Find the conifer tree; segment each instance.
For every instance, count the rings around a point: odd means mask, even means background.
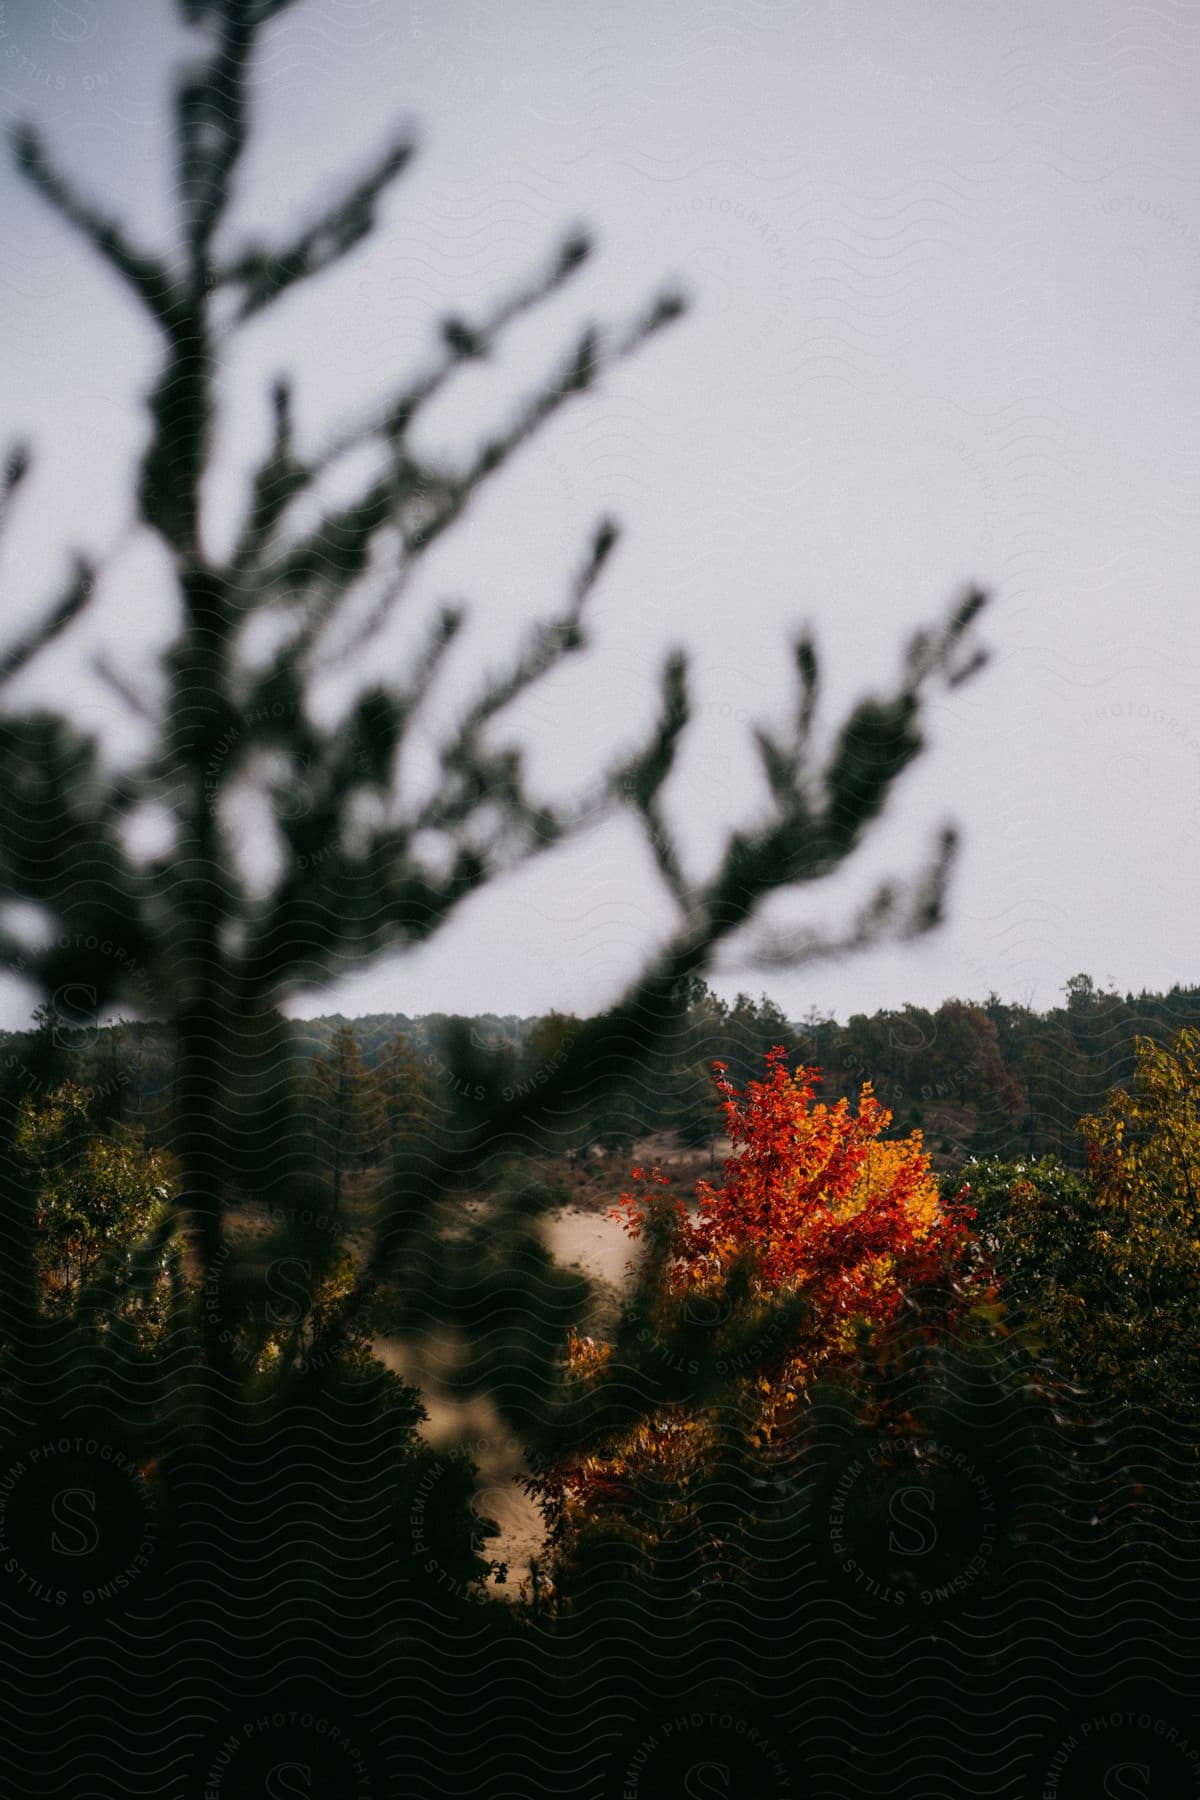
[[[411,587],[424,558],[540,431],[684,313],[681,296],[666,289],[614,326],[581,328],[525,399],[461,458],[431,455],[418,442],[428,409],[467,368],[500,352],[512,328],[569,285],[593,253],[587,233],[568,230],[533,273],[473,316],[445,313],[416,372],[381,374],[379,402],[323,443],[314,440],[286,377],[265,398],[271,430],[229,547],[208,512],[223,360],[242,330],[363,243],[415,151],[407,133],[386,144],[296,230],[246,234],[234,203],[253,123],[256,60],[270,27],[296,0],[176,0],[198,47],[172,91],[174,231],[161,247],[140,240],[27,124],[13,136],[17,170],[123,285],[155,335],[158,353],[134,498],[137,526],[157,551],[177,625],[153,683],[131,688],[127,634],[98,665],[122,704],[138,712],[148,750],[120,772],[62,709],[5,701],[0,734],[0,955],[42,993],[87,992],[96,1017],[122,1006],[161,1018],[173,1041],[174,1221],[185,1232],[191,1296],[147,1371],[137,1346],[106,1342],[108,1377],[68,1355],[37,1312],[34,1185],[13,1150],[11,1116],[0,1147],[0,1330],[8,1347],[4,1397],[21,1431],[46,1433],[62,1415],[107,1404],[187,1521],[182,1585],[171,1590],[171,1639],[148,1627],[123,1687],[136,1693],[138,1766],[165,1765],[195,1722],[194,1692],[228,1668],[243,1712],[278,1670],[325,1669],[339,1646],[377,1699],[375,1649],[402,1641],[404,1669],[424,1669],[432,1638],[403,1607],[405,1525],[380,1529],[412,1459],[420,1400],[372,1355],[375,1306],[385,1290],[421,1298],[444,1259],[448,1219],[463,1193],[533,1142],[578,1140],[580,1123],[629,1092],[687,1006],[679,997],[730,943],[790,964],[929,929],[939,917],[954,839],[947,830],[906,881],[886,884],[842,932],[763,933],[763,902],[823,880],[854,854],[918,751],[930,688],[963,681],[982,660],[969,641],[983,597],[973,592],[910,645],[895,684],[834,720],[820,718],[818,657],[807,629],[793,643],[796,696],[788,719],[756,733],[768,797],[703,872],[689,872],[669,822],[668,792],[690,714],[687,656],[665,659],[658,718],[641,745],[623,744],[574,801],[551,805],[533,794],[504,728],[512,704],[587,644],[589,603],[619,544],[615,522],[599,518],[555,617],[536,622],[514,660],[484,681],[437,744],[438,779],[417,799],[403,779],[418,718],[465,629],[462,607],[441,610],[406,668],[381,673],[362,653]],[[392,1165],[373,1240],[348,1269],[300,1123],[300,1074],[282,1008],[297,996],[429,942],[468,898],[604,819],[626,813],[643,833],[675,920],[611,1013],[582,1027],[542,1084],[474,1081],[472,1111]],[[487,1346],[486,1375],[502,1417],[537,1433],[530,1397],[555,1365],[563,1330],[544,1250],[509,1207],[483,1288],[464,1279],[434,1323]],[[87,615],[108,571],[81,556],[42,619],[0,652],[0,690]],[[53,1671],[84,1733],[109,1730],[109,1686],[86,1676],[98,1639],[85,1637]],[[249,870],[233,827],[233,798],[249,789],[263,802],[278,855],[269,887]],[[338,658],[359,671],[358,691],[336,723],[319,722],[308,704],[314,679]],[[237,1229],[238,1203],[251,1194],[287,1200],[284,1225],[264,1243]],[[7,518],[30,466],[20,445],[5,463],[0,518]],[[426,1725],[411,1688],[387,1717],[397,1729]],[[169,829],[147,853],[130,827],[150,813]],[[92,1736],[86,1766],[126,1772]],[[161,1683],[163,1655],[175,1655],[178,1680]],[[21,1659],[32,1682],[46,1656]]]
[[[295,992],[429,939],[470,894],[607,815],[627,808],[644,829],[678,922],[609,1019],[574,1039],[568,1056],[538,1093],[500,1102],[447,1145],[431,1196],[556,1116],[568,1092],[583,1106],[635,1076],[659,1032],[679,1014],[678,992],[735,933],[749,934],[767,896],[826,877],[855,850],[921,745],[922,698],[933,681],[961,682],[983,659],[966,641],[983,599],[971,593],[942,627],[916,635],[892,693],[864,701],[818,739],[818,657],[807,632],[794,645],[798,699],[790,722],[756,732],[771,801],[761,817],[734,834],[706,877],[686,877],[663,802],[689,716],[686,656],[673,653],[663,667],[661,717],[643,747],[617,756],[576,805],[552,807],[530,797],[517,751],[499,747],[493,730],[507,708],[556,665],[585,648],[587,604],[618,542],[614,523],[600,522],[557,619],[538,625],[511,666],[487,681],[440,745],[441,782],[429,798],[402,803],[396,784],[414,720],[465,623],[461,608],[442,612],[410,669],[385,685],[370,675],[337,728],[317,725],[305,703],[317,667],[362,645],[408,587],[422,558],[533,435],[684,311],[670,290],[614,329],[585,328],[532,396],[457,467],[422,455],[411,440],[428,406],[467,364],[493,354],[512,325],[569,282],[592,255],[587,235],[571,231],[540,270],[474,319],[445,316],[429,363],[323,447],[302,445],[289,382],[271,390],[272,442],[254,476],[233,550],[218,555],[204,510],[223,346],[298,285],[332,268],[373,229],[383,197],[413,160],[411,138],[399,135],[308,225],[276,243],[237,234],[234,185],[250,138],[253,61],[266,27],[295,0],[178,0],[183,17],[208,43],[176,85],[174,109],[179,248],[147,247],[63,170],[32,126],[15,132],[17,168],[122,281],[160,339],[160,372],[147,398],[150,429],[137,487],[138,521],[167,554],[181,620],[149,718],[157,743],[139,768],[111,774],[93,741],[54,711],[10,712],[0,732],[1,877],[10,896],[48,909],[59,929],[37,945],[0,931],[0,948],[47,990],[78,983],[98,1009],[138,998],[130,971],[146,971],[178,1041],[177,1120],[183,1208],[202,1281],[224,1254],[228,1182],[286,1182],[297,1173],[281,1099],[259,1129],[238,1104],[247,1082],[280,1092],[276,1065],[287,1060],[277,1009]],[[887,883],[843,933],[760,934],[755,953],[796,962],[929,928],[938,918],[954,841],[949,831],[909,884]],[[230,790],[250,780],[270,804],[282,871],[265,895],[249,879],[226,821]],[[7,649],[0,678],[10,680],[86,612],[103,573],[83,557],[44,621]],[[399,558],[368,623],[344,630],[379,543],[390,532]],[[171,842],[146,860],[130,853],[125,826],[149,806],[172,820]],[[347,1307],[365,1305],[405,1236],[384,1231]],[[225,1339],[206,1327],[205,1363],[214,1396],[236,1388]],[[375,465],[353,498],[329,498],[329,476],[370,453]],[[247,629],[266,620],[287,627],[267,664],[247,657]],[[13,500],[30,464],[23,446],[9,455],[4,500]],[[102,665],[128,705],[136,703],[108,660]],[[108,939],[122,956],[98,957],[92,945]]]
[[[363,1061],[354,1026],[344,1021],[335,1028],[328,1057],[319,1054],[313,1059],[308,1082],[312,1122],[322,1158],[332,1176],[334,1210],[340,1208],[346,1171],[361,1171],[379,1154],[385,1123],[377,1087]]]
[[[430,1086],[425,1068],[403,1034],[396,1034],[383,1043],[372,1077],[381,1115],[381,1141],[387,1158],[394,1158],[401,1144],[418,1137],[428,1128],[433,1110]]]

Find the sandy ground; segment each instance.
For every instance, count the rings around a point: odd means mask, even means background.
[[[519,1483],[525,1469],[521,1446],[484,1396],[463,1399],[455,1394],[456,1346],[452,1340],[426,1345],[418,1366],[409,1345],[383,1337],[374,1346],[383,1363],[420,1387],[429,1418],[422,1433],[433,1446],[469,1455],[480,1469],[475,1511],[499,1525],[499,1536],[479,1540],[480,1555],[509,1564],[508,1582],[494,1591],[516,1597],[529,1572],[529,1558],[540,1553],[543,1541],[542,1517]],[[622,1159],[621,1171],[597,1166],[571,1180],[579,1198],[546,1218],[543,1228],[546,1245],[559,1265],[578,1268],[612,1296],[624,1285],[635,1247],[611,1212],[629,1165]],[[634,1147],[633,1162],[658,1163],[677,1178],[679,1193],[688,1193],[696,1175],[710,1170],[707,1156],[680,1157],[668,1144],[650,1140]],[[274,1227],[260,1208],[248,1207],[231,1215],[237,1234],[253,1239],[266,1237]],[[366,1254],[367,1232],[351,1228],[346,1242],[357,1261]],[[727,1141],[717,1147],[718,1158],[730,1152]]]
[[[418,1369],[405,1348],[391,1340],[381,1338],[374,1347],[386,1365],[419,1384],[430,1417],[422,1433],[435,1447],[464,1448],[480,1469],[475,1511],[499,1525],[500,1534],[479,1544],[482,1555],[509,1563],[508,1585],[496,1588],[497,1595],[511,1594],[514,1599],[528,1574],[529,1559],[540,1554],[543,1538],[542,1520],[534,1503],[524,1492],[518,1479],[526,1471],[520,1445],[484,1396],[461,1401],[451,1394],[455,1361],[453,1344],[435,1346]],[[603,1211],[568,1206],[546,1220],[546,1244],[560,1264],[577,1267],[590,1277],[615,1289],[623,1283],[633,1247],[618,1222]]]
[[[600,1211],[568,1207],[551,1216],[547,1223],[545,1240],[556,1261],[565,1266],[579,1268],[590,1277],[618,1287],[623,1284],[634,1246],[618,1222],[611,1218],[608,1209]]]

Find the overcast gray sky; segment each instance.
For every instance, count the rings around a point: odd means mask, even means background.
[[[1200,610],[1195,603],[1200,526],[1200,14],[1185,5],[1059,0],[740,0],[728,6],[625,0],[599,8],[525,0],[307,0],[272,28],[258,71],[258,138],[246,165],[239,225],[283,229],[366,159],[399,117],[419,125],[423,154],[389,201],[377,238],[246,334],[230,371],[207,529],[214,544],[232,529],[239,476],[264,440],[266,381],[280,367],[295,370],[300,438],[308,442],[424,359],[438,315],[480,305],[540,262],[573,221],[594,225],[602,246],[593,268],[431,416],[426,443],[467,446],[555,359],[584,318],[627,316],[669,277],[693,293],[693,314],[546,433],[428,562],[411,615],[450,596],[472,601],[473,630],[443,706],[560,600],[595,518],[614,510],[627,533],[595,604],[595,650],[542,688],[517,720],[537,783],[560,794],[651,719],[662,656],[676,642],[691,647],[697,716],[671,805],[696,871],[760,801],[748,733],[789,703],[786,646],[802,622],[815,626],[826,676],[827,719],[896,669],[905,640],[975,580],[990,588],[990,670],[934,707],[931,747],[844,881],[788,900],[779,918],[837,924],[884,872],[913,868],[945,817],[965,832],[947,926],[925,943],[788,974],[726,964],[716,985],[770,990],[794,1017],[814,1003],[837,1014],[995,990],[1044,1007],[1079,968],[1124,990],[1200,979],[1193,942],[1200,887]],[[112,551],[97,626],[136,677],[172,628],[161,568],[131,527],[130,493],[155,345],[110,279],[14,179],[6,176],[0,270],[7,433],[32,437],[39,463],[2,567],[10,618],[42,604],[70,546]],[[466,906],[443,937],[417,956],[340,984],[302,1010],[592,1011],[613,1000],[672,918],[634,835],[624,825],[598,831]],[[66,164],[152,236],[168,228],[163,80],[188,40],[162,0],[0,0],[0,102],[7,117],[39,119]],[[63,646],[43,684],[122,755],[135,741],[78,640]],[[21,1023],[26,999],[12,979],[0,987],[0,1023]],[[410,617],[372,658],[399,670]]]

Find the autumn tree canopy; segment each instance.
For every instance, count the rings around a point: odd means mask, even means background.
[[[636,1188],[620,1202],[631,1236],[640,1236],[654,1213],[669,1213],[670,1280],[675,1290],[703,1290],[728,1279],[740,1262],[750,1265],[753,1285],[765,1293],[798,1288],[812,1299],[819,1322],[816,1349],[850,1319],[880,1320],[893,1316],[901,1298],[912,1286],[952,1272],[964,1253],[963,1222],[953,1208],[943,1208],[919,1130],[899,1142],[883,1139],[893,1114],[875,1098],[870,1082],[863,1085],[857,1111],[844,1098],[833,1105],[813,1101],[820,1070],[802,1066],[790,1072],[782,1045],[768,1052],[766,1080],[750,1080],[739,1094],[722,1063],[714,1064],[719,1103],[733,1150],[720,1185],[699,1181],[694,1212],[665,1193],[665,1177],[635,1169]]]
[[[964,1209],[942,1202],[918,1131],[899,1141],[882,1138],[892,1118],[865,1083],[856,1110],[846,1101],[814,1103],[816,1068],[789,1069],[783,1046],[767,1053],[765,1078],[734,1087],[723,1064],[714,1066],[718,1101],[733,1148],[719,1186],[701,1179],[690,1208],[659,1169],[634,1169],[634,1186],[621,1196],[618,1216],[646,1253],[634,1300],[614,1344],[575,1335],[568,1346],[569,1376],[580,1411],[598,1424],[583,1444],[544,1468],[533,1486],[543,1504],[566,1580],[587,1561],[589,1540],[611,1544],[614,1528],[643,1561],[665,1542],[703,1540],[709,1547],[699,1562],[729,1562],[729,1532],[709,1519],[703,1494],[714,1485],[734,1486],[786,1431],[801,1397],[820,1371],[850,1357],[859,1331],[890,1324],[906,1303],[933,1302],[940,1328],[984,1288],[984,1273],[970,1243]],[[630,1343],[642,1346],[639,1381],[659,1362],[677,1378],[654,1409],[631,1424],[604,1399],[630,1378]]]

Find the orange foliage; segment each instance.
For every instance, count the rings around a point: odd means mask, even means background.
[[[973,1296],[966,1209],[943,1206],[919,1132],[897,1142],[882,1139],[892,1116],[865,1085],[855,1112],[844,1099],[831,1107],[814,1101],[818,1069],[789,1070],[782,1047],[767,1056],[767,1077],[738,1092],[719,1063],[715,1078],[732,1148],[720,1186],[701,1180],[691,1210],[658,1169],[637,1170],[616,1214],[631,1236],[652,1243],[661,1277],[641,1301],[650,1307],[634,1324],[633,1335],[670,1369],[701,1374],[701,1361],[677,1360],[672,1344],[697,1351],[696,1333],[687,1334],[687,1315],[712,1322],[708,1348],[724,1389],[661,1401],[640,1421],[615,1423],[594,1435],[583,1454],[568,1454],[531,1482],[551,1528],[561,1580],[572,1582],[572,1560],[589,1531],[621,1533],[629,1551],[651,1559],[676,1535],[727,1570],[730,1532],[703,1514],[704,1471],[719,1467],[729,1476],[739,1458],[730,1431],[756,1456],[768,1450],[818,1371],[853,1349],[857,1325],[887,1325],[908,1299],[920,1299],[919,1329],[940,1332]],[[570,1375],[584,1387],[604,1384],[610,1348],[572,1334],[567,1362]],[[778,1333],[769,1326],[777,1302],[790,1322]]]
[[[919,1131],[900,1141],[881,1140],[893,1116],[864,1084],[856,1113],[844,1098],[831,1107],[813,1100],[819,1069],[802,1067],[789,1073],[784,1048],[775,1046],[767,1055],[768,1074],[739,1093],[727,1079],[725,1064],[713,1065],[732,1150],[721,1186],[698,1182],[694,1214],[668,1192],[669,1182],[658,1170],[632,1172],[639,1187],[622,1195],[620,1215],[633,1238],[649,1230],[665,1233],[670,1248],[671,1283],[677,1292],[719,1286],[739,1262],[749,1260],[752,1291],[765,1295],[800,1289],[815,1303],[828,1347],[844,1340],[844,1328],[857,1318],[880,1323],[892,1317],[909,1289],[948,1281],[967,1244],[962,1210],[943,1209]]]

